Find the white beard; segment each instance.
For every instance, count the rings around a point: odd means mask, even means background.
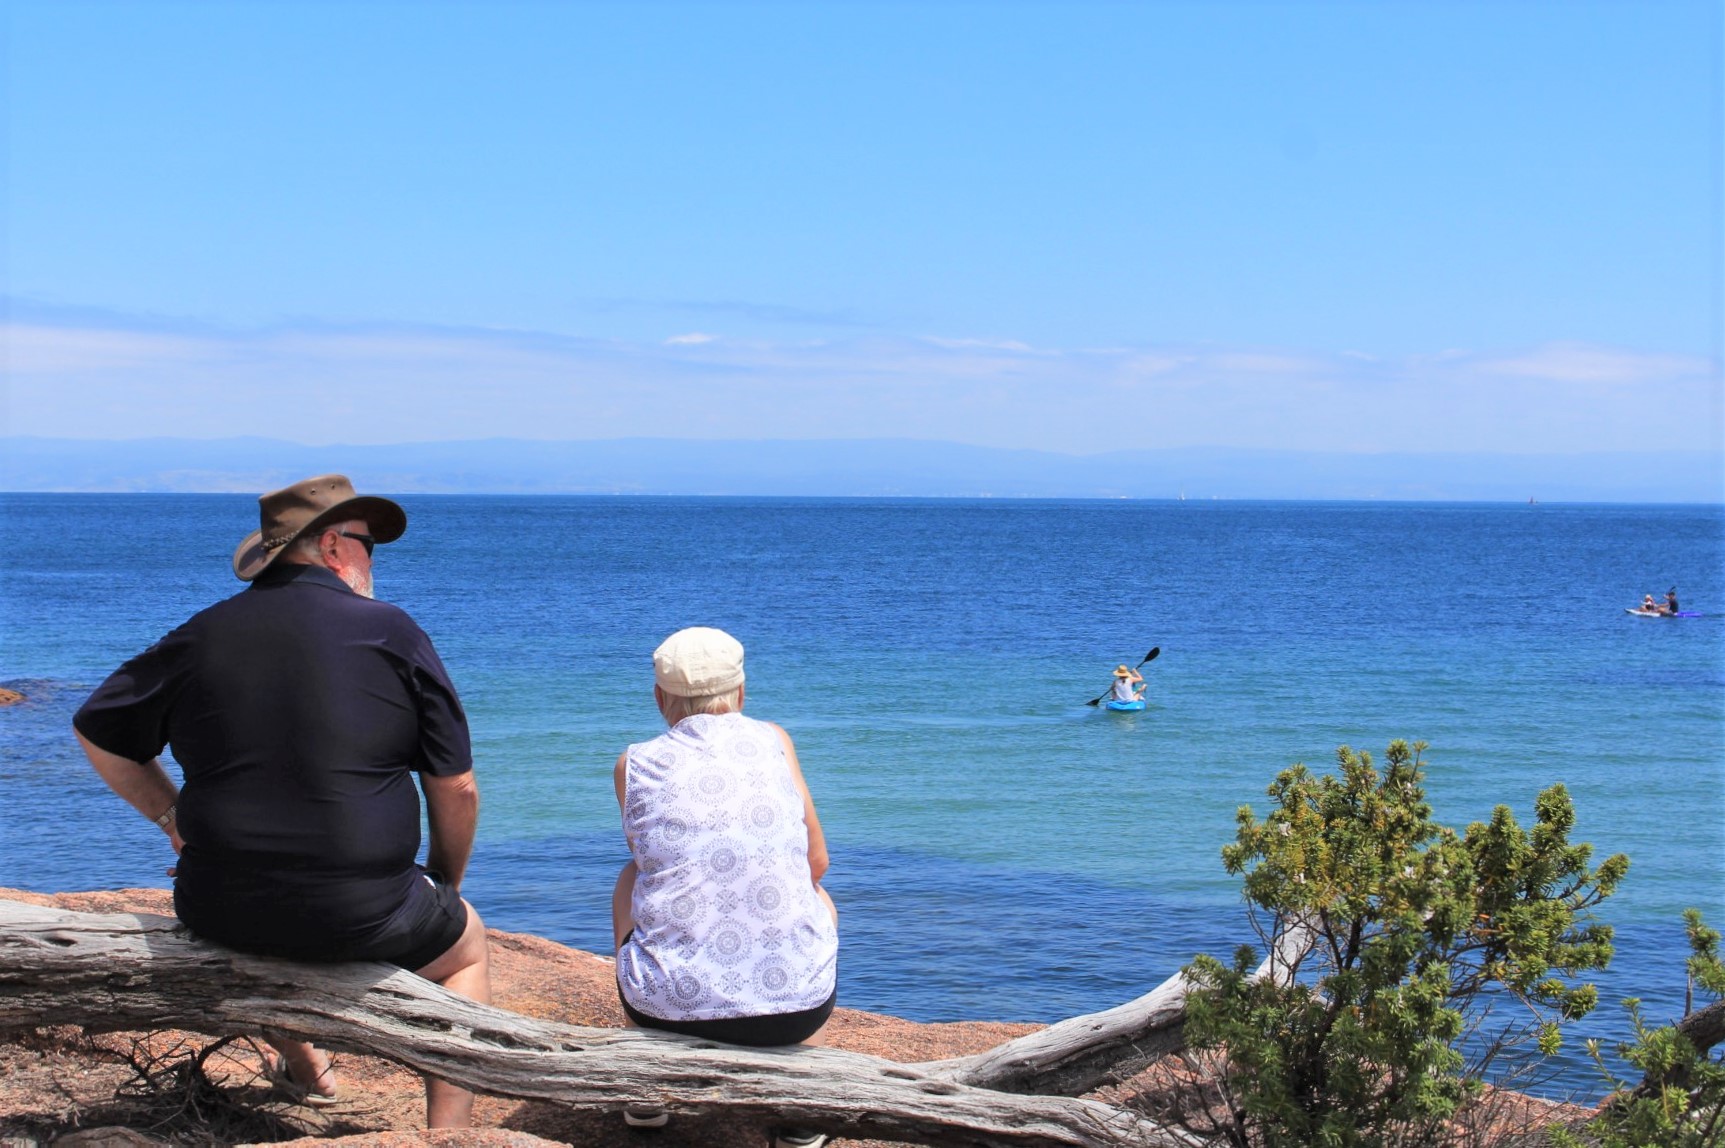
[[[370,571],[368,570],[362,574],[354,568],[350,568],[340,575],[343,582],[357,594],[369,599],[374,598],[374,582]]]

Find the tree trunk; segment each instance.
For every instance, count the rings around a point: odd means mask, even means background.
[[[1700,1054],[1705,1055],[1716,1045],[1725,1040],[1725,1001],[1717,1001],[1684,1017],[1677,1026]]]
[[[194,939],[171,918],[142,914],[99,915],[0,901],[0,1032],[71,1023],[93,1031],[180,1029],[218,1036],[284,1033],[337,1049],[373,1054],[482,1092],[615,1111],[627,1103],[651,1103],[678,1114],[717,1109],[765,1123],[788,1122],[832,1132],[937,1145],[1192,1148],[1192,1138],[1113,1105],[1062,1095],[1023,1095],[1033,1084],[1072,1088],[1124,1059],[1142,1059],[1151,1042],[1176,1039],[1185,993],[1178,977],[1129,1005],[1062,1023],[979,1056],[924,1064],[903,1064],[829,1048],[749,1049],[663,1033],[577,1027],[533,1019],[472,1002],[405,971],[379,964],[312,965],[245,955]]]

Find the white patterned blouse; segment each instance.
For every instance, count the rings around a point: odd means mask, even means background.
[[[775,1015],[820,1007],[833,992],[836,981],[837,929],[812,883],[802,793],[792,774],[777,727],[736,713],[690,716],[656,739],[627,747],[623,816],[625,833],[638,870],[632,905],[635,929],[617,954],[617,975],[624,997],[638,1012],[664,1020],[705,1020]]]

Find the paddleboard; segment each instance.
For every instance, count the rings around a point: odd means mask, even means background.
[[[1647,610],[1643,608],[1625,608],[1627,613],[1637,617],[1656,618],[1693,618],[1702,616],[1700,612],[1692,611],[1680,611],[1675,614],[1669,614],[1657,611]]]

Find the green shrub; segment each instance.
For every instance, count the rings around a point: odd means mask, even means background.
[[[1460,835],[1433,822],[1423,788],[1422,743],[1389,745],[1382,775],[1368,754],[1339,749],[1337,776],[1314,776],[1301,764],[1283,771],[1268,791],[1277,806],[1260,822],[1248,806],[1239,809],[1237,840],[1222,851],[1229,872],[1244,875],[1244,895],[1255,927],[1266,944],[1301,922],[1316,939],[1296,978],[1253,977],[1257,953],[1242,946],[1231,965],[1200,955],[1189,967],[1188,1046],[1221,1053],[1221,1118],[1208,1129],[1228,1143],[1269,1148],[1426,1142],[1481,1085],[1482,1064],[1467,1066],[1457,1044],[1485,999],[1519,1001],[1543,1054],[1557,1050],[1559,1021],[1587,1015],[1597,1000],[1592,985],[1570,983],[1576,975],[1606,966],[1612,953],[1611,931],[1590,914],[1622,879],[1629,861],[1619,854],[1590,869],[1591,846],[1568,843],[1575,812],[1561,784],[1538,794],[1533,828],[1522,830],[1506,806]]]
[[[1616,1079],[1605,1064],[1597,1041],[1589,1041],[1590,1052],[1617,1089],[1598,1114],[1579,1131],[1555,1130],[1551,1140],[1561,1148],[1592,1145],[1602,1148],[1713,1148],[1725,1142],[1725,1062],[1696,1043],[1717,1040],[1720,1024],[1716,1015],[1725,1003],[1725,965],[1719,958],[1720,933],[1706,926],[1698,909],[1684,912],[1691,954],[1687,964],[1690,990],[1685,1022],[1704,1019],[1692,1008],[1695,988],[1712,1001],[1708,1011],[1712,1024],[1682,1023],[1649,1030],[1643,1020],[1638,999],[1625,1000],[1635,1039],[1617,1047],[1621,1057],[1644,1074],[1636,1086]]]

